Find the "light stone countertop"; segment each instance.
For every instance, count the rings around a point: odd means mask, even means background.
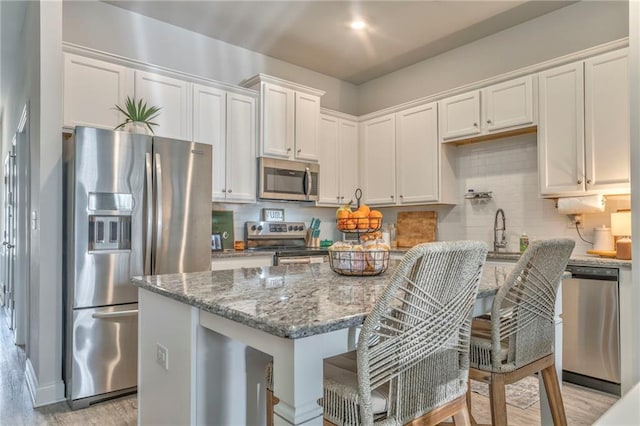
[[[373,306],[400,260],[391,260],[388,270],[379,276],[361,277],[343,276],[333,272],[327,263],[277,266],[140,277],[132,277],[132,283],[140,288],[154,292],[220,316],[277,336],[294,339],[360,325]],[[504,282],[513,266],[505,264],[505,266],[485,266],[480,284],[478,298],[492,296]]]

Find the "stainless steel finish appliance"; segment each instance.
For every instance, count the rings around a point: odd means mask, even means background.
[[[621,372],[620,367],[619,314],[618,269],[571,265],[566,268],[572,273],[572,278],[564,280],[562,285],[563,317],[563,380],[620,395]]]
[[[83,127],[77,127],[73,135],[64,141],[64,235],[65,359],[64,365],[67,397],[72,408],[82,408],[94,402],[134,391],[137,383],[137,288],[130,283],[131,276],[210,270],[211,164],[211,146],[183,141]]]
[[[318,185],[319,165],[316,163],[310,163],[261,157],[258,161],[259,169],[259,198],[268,199],[299,201],[318,201]]]
[[[306,225],[302,222],[272,222],[263,221],[259,222],[246,222],[245,227],[246,245],[249,250],[260,250],[275,251],[275,265],[294,264],[303,264],[328,262],[328,253],[327,249],[319,248],[309,248],[305,247]]]

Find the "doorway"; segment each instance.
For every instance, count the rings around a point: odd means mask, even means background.
[[[30,144],[28,103],[23,109],[15,135],[4,162],[3,201],[3,214],[2,245],[0,249],[1,271],[0,275],[2,283],[3,303],[6,314],[7,325],[13,333],[16,345],[25,345],[28,337],[28,312],[30,237],[30,222],[29,213],[30,209],[29,186]]]

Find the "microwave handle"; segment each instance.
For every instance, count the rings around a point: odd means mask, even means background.
[[[309,167],[305,167],[305,178],[304,183],[305,187],[304,192],[307,199],[309,199],[310,193],[311,195],[312,181],[312,176]]]

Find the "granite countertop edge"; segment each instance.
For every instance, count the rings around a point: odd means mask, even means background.
[[[230,250],[216,251],[212,251],[211,256],[212,259],[219,259],[230,258],[243,257],[266,256],[273,256],[277,253],[275,251],[259,250],[241,250],[237,251],[232,249]]]

